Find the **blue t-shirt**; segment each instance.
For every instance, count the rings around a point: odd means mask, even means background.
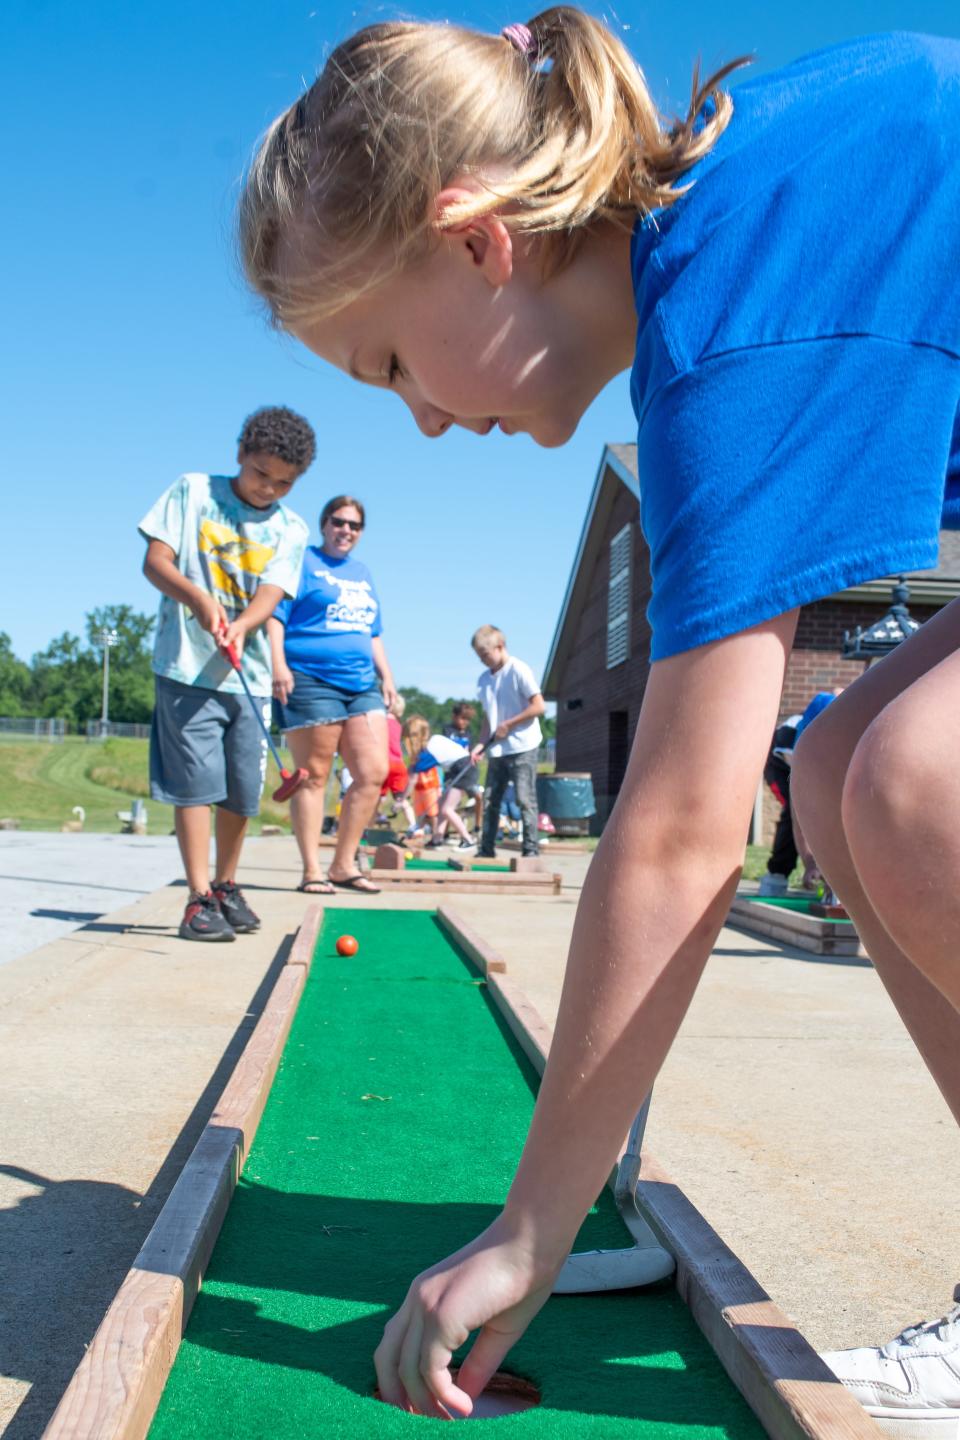
[[[711,152],[684,178],[693,188],[671,208],[636,225],[632,256],[639,329],[630,390],[637,418],[642,527],[650,548],[653,589],[649,610],[654,661],[746,628],[786,610],[880,576],[936,566],[940,525],[960,526],[960,149],[960,42],[894,33],[840,45],[734,88],[734,116]]]
[[[367,567],[353,558],[333,559],[316,546],[307,546],[295,599],[281,602],[273,614],[285,625],[285,658],[290,668],[313,676],[348,692],[359,693],[376,683],[371,641],[381,633],[380,603]]]

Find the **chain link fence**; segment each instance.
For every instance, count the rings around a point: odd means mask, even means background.
[[[61,742],[69,730],[69,725],[64,719],[47,717],[0,717],[0,740],[5,738],[18,740],[29,739],[51,742]]]

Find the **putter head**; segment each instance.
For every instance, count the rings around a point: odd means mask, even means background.
[[[292,772],[281,768],[281,784],[273,793],[272,799],[280,804],[287,801],[308,777],[308,772],[301,768]]]
[[[670,1276],[675,1270],[674,1257],[658,1245],[650,1246],[574,1253],[568,1256],[553,1285],[553,1294],[595,1293],[642,1287],[660,1282]]]

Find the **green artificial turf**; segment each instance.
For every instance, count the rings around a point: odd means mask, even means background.
[[[427,1433],[439,1423],[384,1406],[374,1399],[373,1349],[413,1275],[475,1236],[496,1215],[512,1176],[532,1109],[533,1075],[489,1005],[481,982],[425,912],[328,911],[314,963],[256,1139],[229,1211],[151,1431],[152,1440],[312,1437],[359,1440]],[[763,1433],[670,1285],[643,1293],[553,1297],[504,1364],[541,1387],[543,1404],[525,1413],[483,1422],[493,1434],[531,1437],[639,1437],[759,1440]],[[580,1245],[614,1247],[630,1241],[608,1198],[585,1224]],[[347,924],[361,944],[353,959],[338,958],[333,942]]]
[[[810,898],[785,896],[775,897],[765,897],[754,896],[749,897],[752,903],[762,904],[795,911],[809,915],[812,901]],[[835,919],[832,923],[854,923],[848,919],[840,918]],[[831,918],[829,917],[812,917],[816,918]]]

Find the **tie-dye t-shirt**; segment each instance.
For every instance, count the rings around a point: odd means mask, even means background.
[[[138,525],[143,538],[160,540],[174,551],[178,569],[186,578],[218,599],[230,621],[248,606],[260,582],[278,586],[287,595],[296,594],[308,529],[302,518],[279,503],[263,510],[249,506],[235,495],[229,477],[186,474],[165,492]],[[240,680],[219,651],[211,634],[203,630],[189,609],[165,595],[161,598],[153,662],[154,672],[184,684],[236,693],[242,690]],[[272,671],[266,628],[262,627],[246,638],[242,670],[254,694],[267,696],[271,693]]]

